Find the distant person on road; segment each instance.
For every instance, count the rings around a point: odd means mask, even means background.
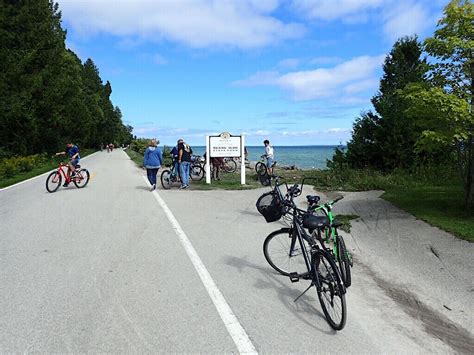
[[[157,174],[159,169],[160,169],[162,164],[163,158],[161,150],[157,146],[157,142],[155,138],[149,141],[149,145],[145,151],[144,156],[143,166],[147,169],[147,177],[150,183],[151,187],[152,192],[156,187]]]
[[[180,189],[185,189],[189,187],[190,166],[192,150],[190,146],[186,143],[181,138],[178,142],[178,160],[180,171],[181,181],[181,185]]]
[[[267,171],[268,175],[273,175],[273,170],[274,154],[274,150],[272,146],[270,144],[269,140],[264,140],[265,152],[266,163]]]
[[[68,155],[70,159],[68,163],[68,174],[70,178],[74,178],[75,176],[75,169],[76,165],[78,165],[80,160],[80,156],[79,154],[80,150],[77,145],[75,145],[72,143],[67,143],[65,151],[56,153],[56,155]],[[63,185],[63,187],[67,187],[68,186],[68,182],[66,181]]]

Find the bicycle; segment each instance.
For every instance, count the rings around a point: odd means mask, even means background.
[[[166,189],[170,189],[173,183],[179,182],[179,174],[176,168],[175,164],[172,164],[171,169],[170,168],[163,170],[160,176],[160,180],[163,188]],[[204,175],[204,171],[202,167],[198,164],[190,165],[190,172],[189,172],[191,180],[198,181],[202,179]]]
[[[338,233],[337,228],[343,225],[335,219],[332,212],[332,206],[339,201],[343,199],[343,196],[340,197],[321,205],[319,203],[320,199],[319,196],[311,195],[306,196],[308,204],[308,212],[317,212],[322,211],[329,221],[329,226],[324,229],[324,239],[321,234],[317,236],[322,248],[325,248],[329,250],[339,265],[342,279],[346,288],[351,287],[351,268],[353,265],[352,254],[347,249],[343,237]],[[329,244],[329,248],[325,247]]]
[[[346,289],[341,279],[339,271],[331,254],[325,248],[320,248],[312,232],[327,227],[328,219],[324,216],[316,216],[298,208],[293,199],[301,194],[301,190],[296,183],[288,191],[284,200],[279,202],[275,199],[269,207],[274,208],[264,208],[262,212],[268,221],[276,221],[282,217],[284,205],[288,206],[292,216],[291,228],[283,228],[272,233],[265,239],[263,246],[264,255],[268,263],[278,272],[289,277],[291,282],[297,282],[301,279],[312,281],[307,289],[293,301],[298,301],[308,290],[314,286],[326,319],[329,325],[336,330],[342,330],[346,322],[347,312],[345,298]],[[284,259],[290,260],[294,253],[301,256],[298,261],[303,260],[304,263],[298,272],[293,268],[286,270],[282,269],[280,261],[276,262],[281,254]],[[307,233],[305,229],[309,229],[311,234]]]
[[[72,181],[77,188],[84,188],[88,183],[90,178],[90,174],[87,169],[83,168],[78,164],[75,167],[75,175],[71,178],[68,173],[64,171],[64,167],[65,168],[69,169],[68,164],[65,164],[61,161],[58,166],[57,170],[50,173],[46,180],[46,187],[47,191],[51,193],[56,192],[59,188],[61,184],[63,176],[68,185]]]
[[[224,158],[222,168],[224,172],[229,173],[234,173],[237,169],[237,164],[234,158]]]
[[[260,158],[260,161],[256,163],[255,168],[255,170],[257,174],[257,176],[262,177],[263,177],[268,174],[267,173],[266,159],[266,155],[262,155]],[[271,168],[274,168],[277,163],[276,161],[273,161]]]

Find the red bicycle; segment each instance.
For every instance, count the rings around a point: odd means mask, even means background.
[[[77,188],[83,188],[88,184],[90,177],[89,171],[86,169],[81,167],[79,164],[75,166],[75,175],[71,178],[67,172],[68,168],[68,165],[60,162],[57,170],[52,172],[48,177],[46,181],[46,188],[48,192],[52,193],[58,190],[61,185],[63,176],[68,185],[72,181]],[[66,167],[66,172],[64,171]]]

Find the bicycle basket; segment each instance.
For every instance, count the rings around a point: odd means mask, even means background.
[[[282,213],[283,207],[282,202],[278,196],[272,191],[268,193],[263,194],[258,200],[256,205],[257,209],[263,216],[268,223],[273,222],[278,220],[282,217]]]

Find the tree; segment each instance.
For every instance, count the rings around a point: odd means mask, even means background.
[[[416,163],[415,157],[413,153],[415,147],[416,139],[421,131],[417,127],[414,121],[405,114],[406,106],[399,91],[410,83],[422,83],[426,82],[427,65],[426,60],[421,58],[422,54],[422,46],[417,36],[400,38],[394,45],[384,62],[383,69],[384,73],[377,94],[371,99],[376,112],[370,111],[362,114],[354,123],[352,137],[349,143],[346,156],[349,164],[354,168],[370,167],[385,170],[410,167]]]
[[[412,107],[407,112],[424,118],[427,128],[423,131],[417,145],[419,150],[429,150],[437,146],[450,146],[455,148],[457,152],[457,161],[464,183],[466,208],[474,209],[474,4],[469,0],[453,0],[444,8],[444,16],[439,22],[433,37],[425,40],[425,49],[432,56],[436,58],[436,62],[432,65],[431,82],[436,87],[430,88],[416,86],[407,88],[405,94]]]

